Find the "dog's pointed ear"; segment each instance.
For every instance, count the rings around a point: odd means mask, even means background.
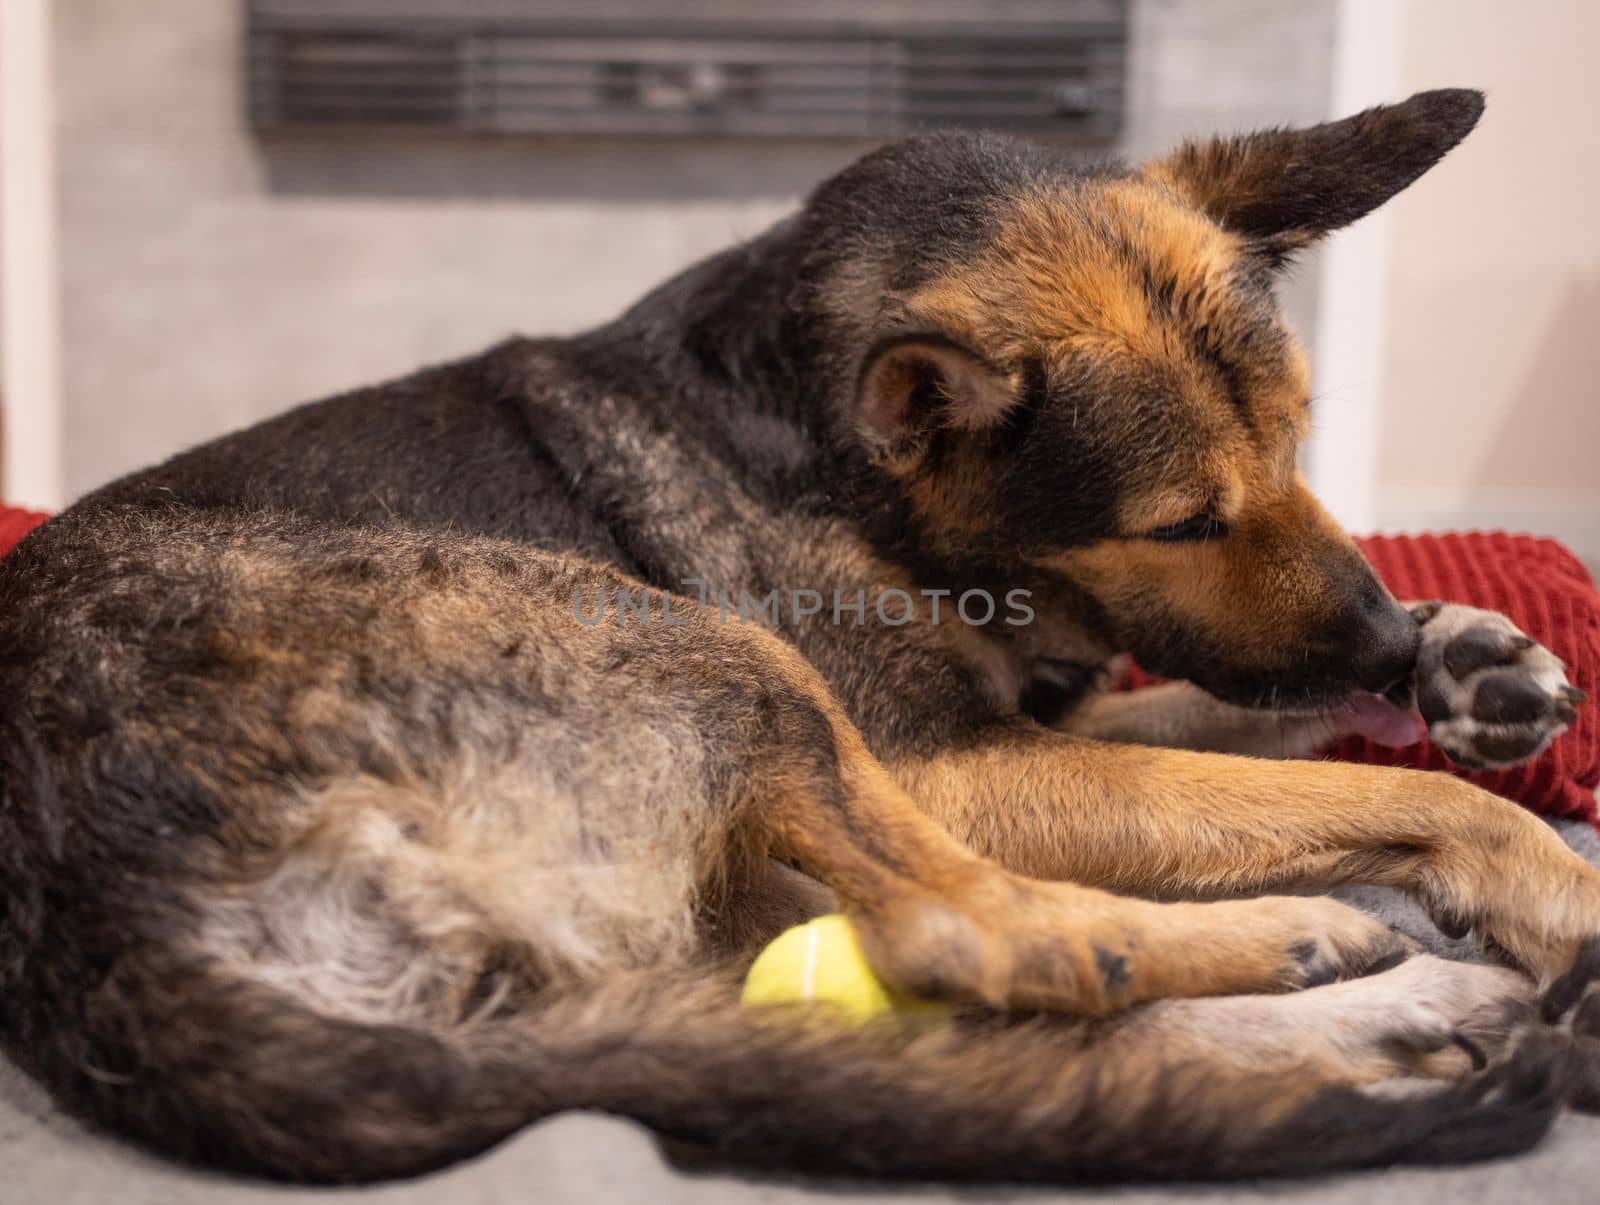
[[[971,350],[941,335],[919,334],[893,337],[877,344],[865,357],[857,384],[853,410],[854,425],[876,459],[903,467],[918,461],[936,429],[976,431],[1000,421],[1016,401],[1016,391],[1009,377],[986,364]]]
[[[1420,93],[1401,103],[1373,108],[1348,118],[1298,130],[1269,130],[1239,137],[1187,143],[1169,155],[1144,166],[1145,174],[1166,182],[1223,227],[1248,237],[1271,262],[1277,263],[1331,231],[1356,221],[1414,182],[1469,133],[1484,110],[1484,95],[1476,90],[1447,89]]]

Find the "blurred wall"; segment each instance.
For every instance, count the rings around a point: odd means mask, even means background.
[[[1548,0],[1514,6],[1492,0],[1399,0],[1403,9],[1401,74],[1407,91],[1439,85],[1473,85],[1489,92],[1488,109],[1478,129],[1419,187],[1394,202],[1379,507],[1385,526],[1511,526],[1559,535],[1592,559],[1600,556],[1600,229],[1593,210],[1600,183],[1600,110],[1594,92],[1594,52],[1600,41],[1600,7],[1589,0]]]
[[[470,352],[510,332],[563,333],[603,320],[676,268],[770,224],[813,182],[863,149],[849,144],[522,140],[382,135],[255,138],[244,124],[240,92],[240,4],[233,0],[56,0],[66,463],[68,496],[213,435],[326,393],[398,375],[420,364]],[[1143,0],[1135,5],[1127,152],[1136,156],[1160,150],[1181,134],[1321,119],[1327,106],[1334,0]],[[1304,269],[1287,290],[1292,315],[1305,330],[1313,319],[1312,269]],[[962,10],[992,11],[1004,4],[1048,11],[1042,0],[971,0]]]

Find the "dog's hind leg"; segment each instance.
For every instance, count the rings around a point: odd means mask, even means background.
[[[1545,1131],[1560,1099],[1563,1040],[1543,1031],[1519,1037],[1484,1071],[1444,1085],[1385,1077],[1462,1073],[1472,1059],[1451,1056],[1453,1032],[1502,1041],[1519,999],[1489,968],[1465,967],[1476,983],[1409,974],[1405,966],[1382,975],[1290,996],[1169,1001],[1119,1023],[1086,1026],[1047,1016],[960,1022],[915,1034],[887,1026],[841,1030],[787,1012],[730,1008],[715,982],[607,984],[593,1001],[556,1004],[537,1024],[562,1038],[555,1065],[575,1068],[573,1105],[621,1113],[734,1158],[828,1174],[1101,1182],[1120,1178],[1223,1177],[1375,1164],[1474,1160],[1528,1147]]]
[[[1108,1034],[1105,1045],[1133,1050],[1152,1042],[1194,1058],[1263,1075],[1295,1070],[1352,1083],[1377,1083],[1399,1078],[1460,1078],[1502,1055],[1534,1013],[1534,987],[1525,977],[1505,968],[1419,955],[1392,969],[1360,979],[1291,994],[1162,1001],[1138,1010]]]

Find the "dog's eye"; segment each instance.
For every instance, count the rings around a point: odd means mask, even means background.
[[[1196,542],[1221,537],[1227,535],[1227,527],[1223,522],[1208,514],[1199,514],[1183,521],[1146,532],[1146,538],[1163,542]]]

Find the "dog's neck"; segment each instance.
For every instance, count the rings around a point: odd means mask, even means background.
[[[816,506],[851,523],[874,549],[927,587],[952,590],[985,589],[998,598],[1019,587],[1038,600],[1035,624],[996,632],[1030,659],[1064,660],[1090,668],[1119,651],[1108,639],[1093,600],[1067,580],[1035,570],[1018,560],[1004,563],[968,551],[934,547],[894,478],[871,462],[850,427],[849,400],[875,317],[870,302],[852,311],[840,290],[861,289],[874,268],[806,238],[800,216],[780,224],[761,237],[695,265],[649,294],[613,323],[574,341],[590,371],[655,382],[654,396],[639,399],[672,426],[690,424],[718,434],[748,430],[759,419],[762,439],[717,439],[717,447],[749,481],[771,483],[775,503]]]
[[[653,290],[611,323],[578,339],[578,343],[626,360],[633,369],[644,368],[659,380],[664,394],[681,414],[681,407],[775,415],[821,434],[827,415],[825,403],[831,386],[825,375],[831,331],[809,301],[817,265],[811,262],[790,218],[759,237],[697,263]]]
[[[613,322],[571,341],[586,371],[606,385],[608,377],[669,426],[701,430],[738,472],[784,499],[822,499],[830,513],[851,519],[897,560],[908,559],[927,548],[895,482],[870,462],[853,430],[848,411],[865,346],[859,328],[871,326],[873,305],[844,309],[836,282],[862,274],[850,257],[804,229],[804,211],[753,240],[698,263],[656,288]],[[647,390],[628,389],[642,380],[651,383]]]

